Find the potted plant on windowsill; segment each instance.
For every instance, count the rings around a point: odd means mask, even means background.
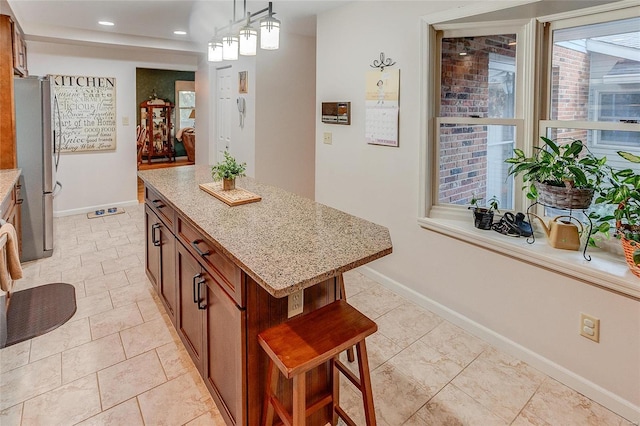
[[[246,167],[246,163],[238,163],[235,158],[230,155],[226,150],[224,153],[224,161],[220,162],[213,166],[211,170],[214,181],[223,181],[223,190],[231,190],[235,189],[235,181],[236,177],[241,177],[245,176]]]
[[[510,164],[509,174],[514,176],[521,175],[525,184],[523,188],[527,190],[527,197],[548,206],[567,209],[584,209],[590,206],[595,190],[599,189],[603,180],[609,174],[610,170],[606,165],[606,157],[598,158],[593,155],[579,139],[567,144],[558,144],[545,137],[541,137],[546,146],[534,147],[534,155],[528,158],[521,149],[514,149],[514,156],[504,161]]]
[[[621,240],[626,260],[631,270],[636,276],[640,277],[640,175],[630,168],[621,170],[613,170],[609,178],[610,185],[601,189],[595,203],[613,206],[613,212],[603,214],[591,213],[590,217],[596,220],[597,226],[591,233],[601,232],[607,234],[611,228],[611,224],[615,220],[615,236]],[[618,150],[618,154],[627,160],[634,163],[640,163],[640,156]],[[595,246],[595,241],[590,237],[590,244]]]
[[[499,200],[494,196],[489,199],[486,207],[481,207],[479,203],[482,199],[473,195],[470,204],[469,209],[473,210],[474,220],[474,226],[479,229],[490,230],[493,223],[494,211],[499,213]]]

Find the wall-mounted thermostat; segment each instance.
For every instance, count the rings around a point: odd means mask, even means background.
[[[350,102],[322,102],[322,123],[337,124],[350,125]]]

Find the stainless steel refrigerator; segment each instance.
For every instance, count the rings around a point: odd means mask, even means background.
[[[61,136],[59,129],[57,136],[53,126],[52,111],[55,111],[55,102],[51,97],[50,80],[45,77],[14,78],[16,126],[17,160],[21,172],[20,181],[23,201],[21,209],[22,249],[21,262],[52,256],[53,250],[53,198],[59,184],[56,180],[56,172],[59,155],[56,148],[57,142]]]

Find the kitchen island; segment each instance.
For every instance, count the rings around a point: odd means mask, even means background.
[[[288,296],[302,302],[304,312],[312,311],[339,298],[342,273],[391,253],[391,239],[386,228],[249,178],[238,178],[236,185],[263,197],[258,202],[231,207],[200,189],[198,185],[212,181],[209,166],[186,166],[138,172],[145,185],[145,210],[147,237],[146,264],[147,274],[159,295],[177,331],[228,424],[259,425],[268,358],[260,349],[256,336],[263,330],[288,319]],[[323,365],[308,374],[307,393],[310,403],[330,389],[329,366]],[[311,425],[325,424],[330,418],[328,407],[313,414],[308,420]],[[291,385],[283,382],[280,391],[281,400],[291,403]]]

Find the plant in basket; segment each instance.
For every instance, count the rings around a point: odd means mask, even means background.
[[[640,278],[640,174],[629,168],[621,170],[612,171],[609,179],[610,185],[601,189],[596,200],[596,204],[605,204],[614,206],[613,212],[609,214],[590,213],[590,217],[596,220],[597,225],[591,233],[601,232],[608,234],[615,220],[615,236],[621,239],[626,259],[632,272]],[[640,156],[618,150],[618,154],[627,160],[634,163],[640,163]],[[590,237],[590,244],[595,246],[595,241]]]
[[[532,200],[537,200],[541,203],[553,207],[571,209],[584,209],[590,206],[594,191],[598,189],[608,174],[609,169],[606,165],[606,157],[598,158],[592,154],[581,140],[575,140],[566,144],[557,144],[553,141],[545,137],[540,137],[545,145],[541,147],[534,147],[534,154],[528,158],[521,149],[514,149],[514,156],[505,160],[509,165],[509,174],[515,176],[522,175],[524,183],[523,189],[527,190],[527,197]]]
[[[470,204],[469,209],[473,210],[474,218],[474,226],[479,229],[490,230],[493,223],[494,211],[499,213],[499,201],[495,195],[489,199],[485,207],[480,206],[480,202],[483,198],[478,198],[473,194]]]

